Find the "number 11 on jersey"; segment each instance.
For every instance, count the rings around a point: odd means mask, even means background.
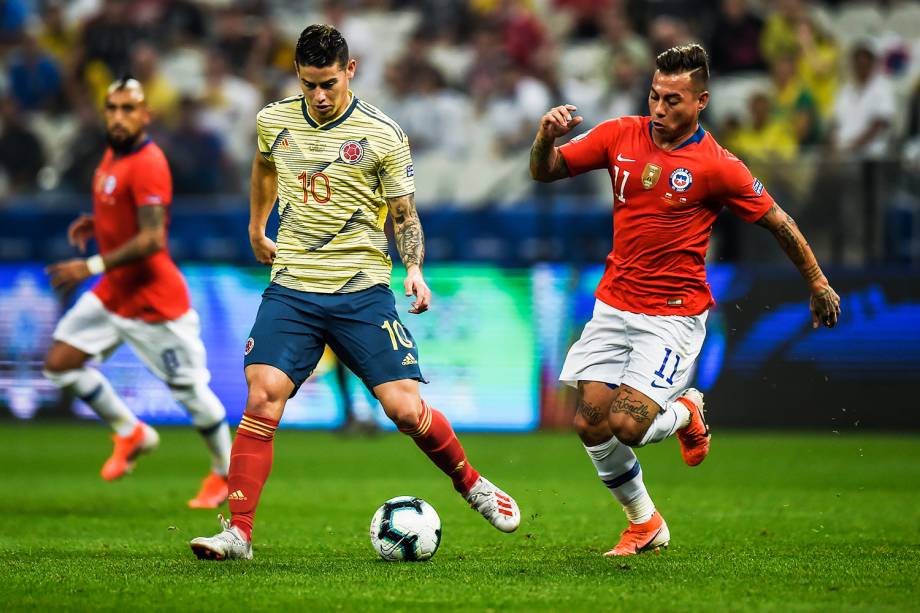
[[[614,190],[616,199],[621,203],[625,203],[625,191],[626,183],[630,175],[630,171],[623,169],[623,175],[622,182],[619,181],[620,167],[617,165],[614,166]],[[616,193],[616,184],[619,182],[619,193]]]

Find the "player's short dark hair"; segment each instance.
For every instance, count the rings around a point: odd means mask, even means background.
[[[347,42],[339,31],[330,25],[322,24],[314,24],[303,30],[298,40],[295,50],[295,62],[301,66],[326,67],[336,63],[343,67],[347,66],[350,57]]]
[[[707,53],[701,45],[693,43],[673,47],[659,54],[656,59],[656,67],[663,74],[673,75],[690,72],[693,80],[701,92],[708,87],[709,75],[709,58]]]

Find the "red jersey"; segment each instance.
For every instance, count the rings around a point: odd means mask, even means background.
[[[606,260],[606,269],[594,295],[600,300],[620,310],[651,315],[697,315],[714,304],[706,278],[705,257],[713,224],[722,207],[726,206],[746,222],[758,221],[775,202],[743,163],[722,147],[700,127],[694,135],[673,151],[662,150],[652,141],[650,117],[624,117],[605,122],[559,148],[572,176],[596,169],[606,168],[613,183],[613,248]]]
[[[138,208],[152,205],[169,206],[172,196],[171,176],[166,158],[160,148],[148,140],[126,155],[116,155],[109,147],[95,172],[93,183],[94,227],[99,250],[103,255],[116,249],[138,234],[139,230],[137,216]],[[107,309],[123,317],[153,322],[177,319],[190,309],[189,293],[183,277],[165,248],[141,260],[106,271],[93,290]]]

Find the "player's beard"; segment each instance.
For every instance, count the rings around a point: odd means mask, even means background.
[[[138,132],[124,136],[115,136],[111,131],[107,131],[106,135],[107,141],[115,154],[122,155],[131,152],[136,146],[141,138],[142,132]]]

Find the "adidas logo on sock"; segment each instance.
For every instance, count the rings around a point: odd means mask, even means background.
[[[407,366],[417,364],[417,361],[411,353],[410,353],[405,356],[405,357],[402,362],[402,366]]]
[[[248,500],[241,490],[237,490],[228,495],[228,500],[244,501]]]

